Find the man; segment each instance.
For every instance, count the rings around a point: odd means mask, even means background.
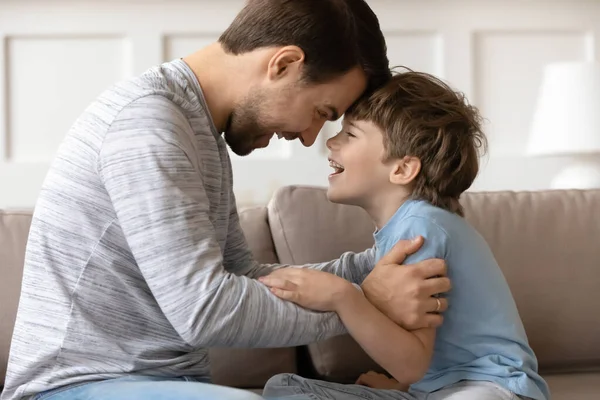
[[[22,293],[13,339],[3,400],[28,398],[45,399],[227,399],[254,398],[252,394],[206,384],[209,373],[207,349],[212,346],[263,347],[296,346],[346,332],[336,313],[315,313],[279,300],[254,278],[268,274],[276,267],[260,265],[253,260],[238,222],[227,145],[238,155],[249,154],[253,149],[266,146],[274,133],[312,145],[325,121],[338,119],[356,99],[389,79],[385,42],[376,17],[364,0],[250,0],[217,42],[188,57],[155,67],[141,76],[118,84],[100,96],[73,125],[48,173],[35,209],[26,255]],[[347,254],[338,261],[309,267],[333,271],[356,271],[345,278],[362,284],[366,297],[398,323],[414,327],[442,323],[431,295],[450,289],[447,278],[425,279],[445,274],[443,262],[432,260],[407,268],[392,265],[403,261],[403,254],[419,246],[402,243],[365,278],[373,263],[372,253]]]

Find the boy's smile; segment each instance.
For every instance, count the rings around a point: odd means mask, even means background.
[[[329,176],[328,198],[333,202],[362,206],[366,206],[375,197],[390,185],[389,178],[389,167],[383,163],[385,152],[382,135],[377,126],[369,122],[345,119],[341,131],[335,136],[327,141],[327,146],[330,151],[329,158],[329,165],[333,168],[333,172]]]

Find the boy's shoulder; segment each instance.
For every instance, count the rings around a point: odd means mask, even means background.
[[[447,245],[454,241],[469,238],[477,234],[473,227],[461,216],[423,200],[410,200],[405,202],[395,215],[378,235],[387,239],[395,241],[402,239],[409,239],[419,235],[425,238],[436,238]]]
[[[426,238],[433,237],[441,237],[448,236],[454,218],[452,214],[423,200],[408,200],[399,208],[395,214],[381,230],[377,232],[375,236],[378,241],[389,240],[395,241],[404,239],[405,240],[419,235]]]
[[[401,225],[407,222],[421,224],[432,229],[436,228],[446,232],[453,230],[454,227],[465,223],[464,219],[460,216],[440,207],[435,206],[428,202],[423,200],[409,200],[406,205],[407,207],[406,211],[398,222]]]
[[[422,200],[409,200],[400,207],[396,213],[380,231],[376,232],[375,238],[378,254],[385,254],[398,240],[410,240],[420,236],[425,239],[424,244],[419,252],[419,257],[440,258],[446,258],[450,247],[450,241],[452,236],[449,230],[451,227],[452,221],[451,214]],[[413,257],[408,257],[413,261]]]

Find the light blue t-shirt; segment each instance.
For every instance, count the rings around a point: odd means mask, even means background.
[[[383,228],[374,233],[378,261],[399,239],[409,239],[421,234],[425,240],[420,250],[407,258],[404,265],[431,258],[443,258],[448,265],[448,275],[452,282],[452,290],[444,296],[449,300],[449,308],[444,314],[444,323],[437,331],[434,353],[430,367],[423,379],[411,386],[413,390],[431,392],[462,380],[482,380],[495,382],[518,395],[525,396],[538,400],[550,399],[549,388],[537,372],[538,368],[537,358],[528,343],[527,337],[515,303],[507,283],[489,247],[480,234],[461,217],[424,201],[410,200],[403,204]]]

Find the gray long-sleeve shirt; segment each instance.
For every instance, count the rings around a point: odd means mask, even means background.
[[[2,400],[14,400],[57,387],[132,373],[168,376],[208,376],[209,368],[206,348],[214,346],[251,347],[293,346],[307,343],[346,332],[336,314],[312,312],[276,298],[255,278],[273,269],[254,262],[239,224],[232,187],[231,165],[224,140],[215,129],[195,75],[181,59],[151,69],[139,77],[115,85],[93,102],[73,125],[48,172],[35,209],[26,254],[22,291]],[[358,254],[348,254],[333,262],[315,266],[359,283],[373,264],[373,250]]]

